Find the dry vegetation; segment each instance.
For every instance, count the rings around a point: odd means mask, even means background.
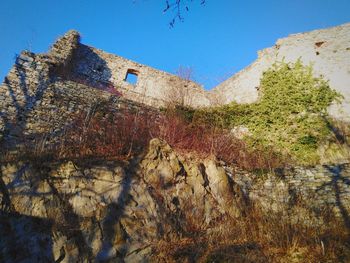
[[[317,215],[317,220],[323,224],[315,224],[307,220],[316,215],[300,202],[293,210],[295,214],[291,214],[285,209],[280,209],[281,213],[267,213],[257,207],[246,207],[242,217],[236,218],[223,217],[213,227],[204,227],[200,220],[193,215],[193,204],[189,204],[183,213],[185,217],[181,223],[186,234],[177,232],[164,237],[152,244],[154,260],[162,262],[350,262],[350,255],[349,230],[341,219],[332,217],[326,210]],[[213,155],[229,163],[235,163],[242,168],[252,170],[259,168],[270,169],[276,167],[281,167],[292,164],[287,160],[282,158],[271,149],[263,149],[251,151],[242,140],[235,138],[228,130],[193,121],[181,111],[171,108],[159,114],[143,112],[130,112],[125,114],[106,112],[101,110],[91,116],[78,115],[72,125],[67,128],[59,144],[47,152],[55,153],[55,158],[108,158],[127,159],[142,153],[146,148],[150,139],[156,137],[164,139],[177,151],[194,153],[202,157]],[[347,134],[347,128],[337,124],[338,132],[343,135]]]
[[[47,134],[38,136],[33,140],[24,141],[23,158],[40,160],[79,159],[116,159],[127,160],[144,152],[152,138],[162,138],[179,152],[195,154],[203,158],[213,155],[226,162],[247,170],[270,169],[294,165],[288,155],[282,156],[268,145],[260,144],[251,147],[244,141],[235,137],[228,127],[221,125],[215,125],[210,116],[203,121],[194,118],[191,109],[181,109],[183,102],[180,108],[174,105],[163,111],[118,112],[103,104],[99,105],[93,114],[79,113],[74,119],[58,136],[52,138]],[[201,224],[201,219],[193,215],[193,204],[185,205],[184,218],[181,223],[185,233],[177,232],[170,236],[165,236],[153,244],[153,256],[157,261],[172,262],[350,262],[350,242],[349,229],[340,218],[335,218],[326,210],[316,216],[321,224],[314,224],[307,220],[315,214],[301,203],[295,205],[294,214],[288,214],[289,209],[280,209],[281,213],[267,213],[258,207],[250,206],[245,208],[242,216],[238,218],[225,217],[218,220],[215,225],[208,227]],[[322,121],[322,127],[333,132],[336,145],[349,145],[349,125],[341,123],[332,123]],[[230,117],[239,118],[228,110]],[[221,111],[215,114],[221,120]],[[182,98],[188,94],[180,94]]]
[[[258,207],[247,208],[245,215],[239,218],[223,218],[214,226],[210,229],[203,229],[199,228],[187,236],[174,234],[171,239],[165,238],[154,244],[154,259],[158,262],[276,262],[349,262],[350,258],[349,230],[340,219],[334,218],[329,211],[323,211],[317,218],[319,225],[309,220],[315,214],[305,208],[303,204],[299,203],[294,208],[294,214],[288,214],[287,210],[277,213],[263,211]],[[192,211],[187,211],[190,218]]]
[[[316,216],[320,225],[307,220],[316,215],[300,202],[293,210],[293,214],[288,214],[289,209],[279,209],[279,213],[264,212],[261,208],[252,206],[245,207],[241,217],[237,218],[225,217],[219,218],[215,224],[208,226],[201,224],[202,219],[193,213],[193,204],[184,205],[183,217],[180,221],[182,232],[168,233],[152,244],[153,260],[157,262],[350,262],[350,241],[349,230],[340,218],[335,218],[325,210]],[[234,163],[245,169],[269,168],[285,166],[288,162],[272,151],[265,149],[250,151],[242,140],[237,139],[227,130],[201,123],[197,123],[173,108],[159,114],[147,112],[131,112],[124,114],[99,109],[94,115],[79,114],[73,122],[60,137],[57,144],[46,144],[46,136],[37,138],[36,151],[28,148],[27,157],[34,158],[72,159],[79,158],[107,158],[128,159],[143,152],[146,148],[151,138],[158,137],[165,140],[178,151],[195,153],[202,157],[214,155],[227,162]],[[346,127],[338,125],[341,134],[347,134]]]
[[[64,159],[99,158],[128,159],[145,151],[149,142],[153,138],[160,138],[166,141],[177,151],[195,154],[200,157],[214,156],[228,163],[234,163],[241,168],[250,170],[257,169],[269,169],[286,165],[287,161],[280,156],[270,148],[264,148],[252,150],[248,148],[244,141],[234,137],[230,131],[207,124],[191,121],[181,112],[172,107],[161,113],[149,112],[136,112],[122,113],[106,111],[104,104],[103,109],[97,109],[93,115],[85,114],[76,115],[75,119],[58,137],[49,139],[57,143],[48,143],[48,135],[40,135],[35,140],[35,149],[32,148],[33,141],[28,141],[26,148],[22,153],[26,152],[25,157],[35,158]]]

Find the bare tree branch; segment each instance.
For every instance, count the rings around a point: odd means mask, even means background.
[[[170,11],[175,13],[174,17],[171,20],[169,24],[172,28],[174,26],[176,21],[184,21],[183,15],[183,11],[189,11],[189,4],[195,1],[199,1],[201,5],[204,5],[206,2],[206,0],[166,0],[165,2],[166,6],[164,10],[163,11],[164,13]]]

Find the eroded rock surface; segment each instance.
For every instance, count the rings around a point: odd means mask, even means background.
[[[306,199],[315,212],[315,217],[307,219],[313,224],[317,223],[317,212],[326,207],[332,208],[338,216],[348,215],[350,200],[350,174],[348,165],[326,166],[309,169],[300,168],[282,171],[276,175],[267,174],[263,177],[242,171],[211,158],[202,160],[186,155],[177,154],[166,142],[153,138],[146,154],[129,162],[111,161],[99,161],[44,163],[22,162],[1,164],[1,194],[0,257],[3,262],[25,262],[29,261],[42,262],[54,261],[59,262],[115,262],[121,260],[128,262],[145,262],[151,258],[153,245],[160,239],[170,239],[174,236],[189,237],[196,231],[209,231],[218,226],[217,222],[226,218],[242,216],[249,205],[253,202],[257,202],[268,211],[291,211],[298,198]],[[300,224],[301,210],[294,213],[300,216],[295,219]],[[18,247],[24,248],[18,253]]]

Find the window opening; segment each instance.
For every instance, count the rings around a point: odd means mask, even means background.
[[[138,71],[132,69],[128,69],[127,72],[125,79],[125,81],[132,85],[136,85],[138,78]]]

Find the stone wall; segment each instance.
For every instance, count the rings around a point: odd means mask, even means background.
[[[208,94],[196,83],[178,77],[128,60],[81,44],[78,32],[74,31],[69,31],[55,42],[47,54],[35,54],[24,50],[17,58],[15,64],[0,87],[0,139],[5,135],[7,144],[16,144],[25,136],[33,136],[39,133],[58,133],[63,130],[65,126],[69,124],[73,117],[82,112],[87,112],[97,104],[102,102],[110,101],[115,110],[133,109],[151,111],[156,111],[155,108],[178,102],[188,105],[199,106],[205,106],[210,105]],[[138,79],[134,86],[126,81],[126,74],[136,74]]]
[[[78,31],[69,31],[55,42],[47,54],[35,54],[25,51],[18,56],[15,64],[0,87],[0,135],[10,131],[13,136],[19,137],[23,134],[33,133],[56,129],[61,125],[63,120],[70,120],[67,116],[80,110],[89,108],[90,104],[100,100],[109,100],[111,96],[118,97],[117,101],[127,104],[141,104],[158,107],[176,102],[196,107],[227,103],[234,101],[241,103],[248,103],[256,101],[258,97],[257,89],[263,71],[267,70],[275,61],[295,61],[300,57],[305,64],[313,63],[316,74],[320,74],[330,81],[330,86],[344,95],[346,101],[339,107],[333,106],[330,111],[335,117],[350,118],[350,95],[348,85],[350,81],[350,49],[349,45],[350,23],[341,26],[302,34],[297,34],[277,41],[275,47],[260,51],[258,60],[248,67],[218,86],[211,92],[204,91],[201,86],[195,83],[178,77],[100,50],[81,44]],[[128,73],[137,77],[136,83],[132,84],[127,81]],[[68,108],[65,114],[63,108]],[[67,95],[64,99],[62,94]]]
[[[78,44],[79,40],[78,32],[70,31],[56,42],[47,54],[36,54],[24,51],[16,58],[16,63],[5,78],[4,82],[0,87],[0,131],[8,133],[9,132],[18,137],[24,134],[31,121],[36,122],[31,118],[45,115],[45,106],[54,107],[53,100],[49,100],[52,96],[52,91],[51,86],[54,82],[52,76],[55,68],[63,67],[71,62],[74,50]]]
[[[114,114],[120,114],[124,115],[127,112],[143,112],[158,114],[157,110],[136,102],[128,100],[105,91],[94,89],[85,85],[70,81],[56,81],[47,85],[42,95],[34,100],[35,105],[19,115],[21,109],[15,107],[14,118],[9,119],[10,115],[8,114],[3,126],[3,132],[6,137],[5,143],[10,149],[14,150],[21,146],[22,141],[34,140],[37,136],[45,135],[52,139],[62,134],[65,130],[77,117],[95,113],[96,109],[104,105],[108,106],[108,112]],[[12,107],[11,103],[8,107]]]
[[[272,66],[276,61],[295,62],[300,58],[305,65],[313,64],[315,76],[323,76],[329,83],[332,88],[344,95],[345,99],[341,106],[332,105],[330,112],[333,116],[350,120],[350,90],[349,86],[350,80],[350,23],[341,26],[292,35],[278,40],[274,47],[269,48],[259,51],[257,60],[247,67],[214,88],[213,92],[219,96],[224,104],[234,101],[241,103],[250,103],[255,102],[258,98],[258,89],[263,72]]]
[[[83,84],[78,82],[71,81],[61,74],[67,71],[67,76],[71,76],[73,62],[76,51],[79,45],[79,34],[74,31],[70,31],[56,42],[47,54],[36,54],[24,51],[17,58],[14,66],[6,77],[4,82],[0,87],[0,139],[5,136],[6,145],[13,150],[20,146],[22,141],[33,138],[37,135],[44,134],[48,134],[54,136],[64,131],[65,127],[70,124],[77,115],[82,114],[86,114],[94,109],[98,104],[108,103],[111,111],[123,114],[127,111],[138,111],[157,112],[156,109],[121,96],[114,90],[110,90],[96,89],[93,83],[87,81]]]
[[[116,55],[110,54],[95,48],[80,44],[76,52],[74,68],[74,75],[73,79],[77,81],[82,80],[99,85],[99,83],[106,83],[106,85],[111,85],[121,92],[123,96],[129,99],[141,102],[155,106],[164,106],[169,103],[179,102],[196,107],[201,106],[208,106],[212,103],[208,93],[204,91],[200,85],[191,81],[182,79],[179,77],[129,60]],[[133,84],[127,81],[127,74],[133,75],[137,78],[137,82]]]
[[[263,175],[230,170],[230,168],[226,168],[226,172],[236,183],[240,185],[250,200],[260,203],[265,208],[272,211],[279,211],[283,210],[287,213],[289,209],[301,202],[307,207],[311,208],[314,212],[321,212],[327,209],[341,217],[345,217],[345,220],[350,220],[350,165],[347,163],[334,165],[320,165],[312,167],[297,167],[280,170],[275,170],[273,174],[269,173]]]

